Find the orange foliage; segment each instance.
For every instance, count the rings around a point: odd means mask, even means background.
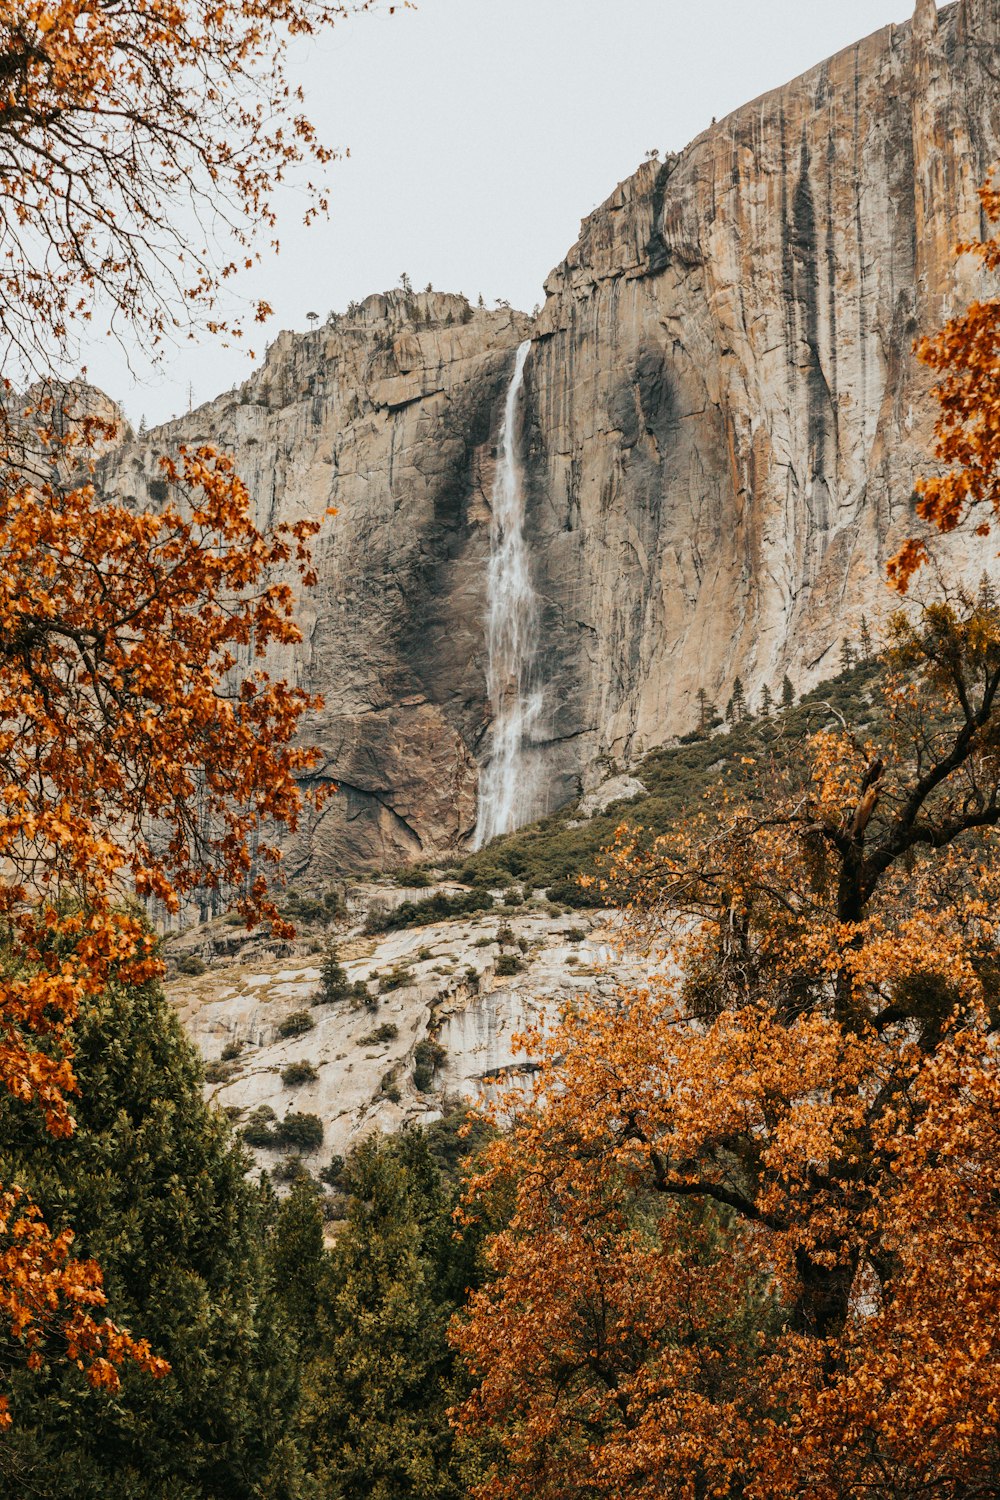
[[[7,347],[46,364],[51,339],[65,340],[75,321],[91,319],[96,304],[118,323],[123,313],[152,346],[194,317],[214,331],[240,332],[216,306],[223,283],[260,257],[255,244],[275,230],[273,192],[302,161],[325,164],[333,154],[319,142],[285,73],[287,38],[308,36],[352,11],[367,9],[372,0],[346,5],[329,0],[110,0],[5,0],[0,12],[0,203],[5,253],[0,272],[0,335]],[[325,207],[323,187],[308,183],[306,219]],[[220,260],[212,251],[222,235],[231,253]]]
[[[268,651],[298,639],[289,586],[274,582],[275,570],[312,582],[308,543],[318,527],[306,521],[265,535],[253,524],[246,489],[227,458],[204,446],[161,460],[168,500],[155,515],[104,500],[93,484],[97,456],[114,432],[97,419],[77,416],[58,385],[27,410],[11,396],[13,378],[71,353],[73,331],[100,311],[154,348],[177,329],[240,333],[218,305],[222,286],[256,259],[255,238],[274,229],[273,190],[299,163],[329,161],[284,74],[287,44],[357,9],[319,0],[11,0],[0,8],[0,333],[5,357],[0,408],[0,1085],[42,1113],[53,1135],[70,1133],[73,1075],[69,1030],[81,998],[108,981],[141,982],[161,972],[152,937],[128,908],[127,897],[156,898],[171,910],[199,886],[232,892],[249,924],[264,917],[283,930],[262,873],[278,854],[257,836],[270,825],[294,826],[302,800],[297,780],[313,759],[292,743],[302,714],[318,701],[268,674]],[[115,1387],[123,1358],[161,1375],[164,1362],[98,1314],[104,1302],[99,1268],[72,1259],[69,1231],[54,1237],[16,1187],[0,1190],[0,1313],[6,1349],[38,1367],[58,1339],[95,1386]],[[307,218],[325,205],[322,188],[310,185]]]
[[[299,640],[289,585],[270,581],[274,568],[288,564],[311,583],[308,542],[318,525],[305,521],[265,536],[251,522],[248,497],[229,460],[205,448],[161,462],[172,496],[157,514],[138,512],[101,499],[91,483],[60,484],[56,471],[75,467],[80,439],[72,427],[57,443],[51,425],[37,436],[56,453],[52,479],[40,483],[10,469],[0,491],[0,915],[4,952],[0,965],[0,1081],[16,1098],[40,1108],[53,1135],[72,1130],[67,1098],[74,1086],[68,1031],[83,995],[101,989],[111,977],[138,984],[162,972],[152,935],[125,906],[127,896],[156,897],[171,911],[196,888],[225,888],[250,923],[265,917],[285,932],[262,872],[278,851],[256,837],[267,824],[294,826],[302,800],[296,777],[313,765],[314,754],[291,743],[301,714],[319,700],[270,676],[263,661],[270,647]],[[0,1216],[0,1313],[31,1360],[57,1330],[93,1383],[114,1387],[123,1355],[158,1375],[166,1366],[94,1312],[104,1301],[98,1267],[70,1259],[71,1234],[52,1238],[33,1208],[7,1193]]]
[[[1000,516],[1000,403],[997,398],[997,373],[1000,360],[1000,299],[975,301],[934,336],[920,340],[915,349],[921,362],[943,376],[935,391],[940,409],[936,425],[935,456],[950,469],[946,473],[917,480],[917,513],[944,534],[955,530],[968,518],[977,519],[976,534],[984,536],[991,532],[991,516]],[[910,537],[889,564],[889,579],[903,593],[928,556],[925,542]],[[1000,239],[960,243],[956,252],[974,254],[990,272],[1000,269]],[[990,224],[1000,224],[1000,191],[988,183],[979,191],[984,214]]]
[[[488,1249],[495,1274],[453,1332],[478,1382],[457,1419],[469,1434],[497,1439],[501,1455],[476,1492],[484,1500],[733,1496],[841,1500],[868,1495],[993,1495],[1000,1484],[1000,964],[998,952],[1000,777],[1000,612],[988,594],[935,605],[912,626],[897,620],[884,730],[875,745],[829,730],[781,756],[750,805],[726,804],[677,836],[651,842],[623,827],[603,879],[628,901],[625,940],[651,957],[648,984],[576,1008],[550,1036],[531,1039],[542,1064],[530,1109],[508,1100],[515,1123],[495,1144],[468,1194],[466,1214],[501,1184],[516,1191],[516,1213]]]

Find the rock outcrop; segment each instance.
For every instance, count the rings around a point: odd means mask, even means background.
[[[301,604],[305,642],[283,668],[325,695],[326,709],[307,729],[342,792],[290,850],[290,875],[319,881],[345,866],[382,865],[463,847],[474,826],[478,771],[489,746],[483,620],[488,502],[500,410],[519,341],[531,334],[521,435],[530,549],[543,608],[545,777],[550,804],[632,766],[647,749],[695,726],[699,688],[721,707],[739,673],[752,702],[787,671],[800,689],[837,669],[841,640],[885,608],[884,562],[911,525],[913,476],[926,463],[934,410],[910,344],[981,288],[975,262],[954,259],[953,244],[982,230],[976,190],[1000,152],[1000,0],[964,0],[940,10],[921,0],[911,25],[887,28],[714,125],[678,156],[646,163],[584,222],[578,242],[549,278],[541,318],[471,309],[461,298],[390,293],[307,335],[282,335],[247,385],[122,451],[104,478],[115,492],[156,500],[156,450],[204,438],[235,451],[262,521],[340,508],[318,540],[319,587]],[[988,552],[957,549],[957,564],[978,573]]]
[[[1000,153],[1000,2],[967,0],[940,10],[921,0],[911,26],[888,27],[714,125],[678,156],[646,163],[584,222],[579,241],[551,276],[528,370],[531,524],[547,616],[554,733],[576,736],[579,763],[591,766],[601,753],[626,766],[670,733],[695,727],[699,687],[721,707],[739,673],[753,704],[765,682],[774,691],[786,670],[799,688],[837,671],[841,639],[887,606],[883,564],[912,524],[914,474],[928,463],[934,408],[910,345],[982,288],[973,258],[955,261],[954,245],[982,231],[977,190]],[[991,554],[980,546],[955,556],[978,573]]]
[[[106,490],[154,506],[165,497],[156,455],[181,443],[210,442],[236,455],[262,525],[309,515],[323,521],[314,551],[320,582],[301,602],[302,645],[273,666],[324,697],[325,707],[303,730],[324,754],[319,776],[336,782],[340,791],[288,849],[289,877],[321,880],[346,868],[399,864],[436,850],[461,847],[475,829],[479,747],[487,724],[483,669],[482,597],[488,546],[488,508],[497,417],[518,344],[527,334],[530,320],[512,311],[473,310],[462,297],[398,292],[370,298],[344,316],[304,336],[282,334],[248,383],[123,450],[102,476]]]

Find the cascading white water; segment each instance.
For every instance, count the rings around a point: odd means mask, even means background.
[[[537,771],[531,749],[543,708],[543,692],[536,673],[539,638],[539,601],[532,584],[523,529],[523,492],[518,450],[517,411],[531,341],[526,341],[518,348],[514,371],[507,393],[491,500],[490,553],[487,577],[487,686],[493,713],[492,753],[480,779],[478,815],[473,847],[479,848],[494,837],[523,825],[537,812]]]

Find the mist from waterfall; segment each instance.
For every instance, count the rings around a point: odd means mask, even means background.
[[[507,392],[491,500],[490,553],[487,576],[487,688],[493,716],[491,755],[481,775],[474,848],[524,824],[537,814],[537,769],[530,748],[543,711],[543,692],[536,675],[540,614],[538,598],[532,584],[523,528],[524,508],[521,466],[518,455],[518,407],[530,345],[526,340],[518,349],[513,375]]]

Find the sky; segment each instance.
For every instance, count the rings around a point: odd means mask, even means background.
[[[307,229],[300,225],[304,204],[291,189],[282,196],[281,253],[244,278],[243,293],[268,299],[276,313],[257,338],[258,355],[282,328],[305,329],[311,310],[322,316],[398,283],[404,270],[415,285],[508,301],[527,311],[543,299],[543,281],[577,238],[580,223],[651,150],[678,151],[712,121],[881,27],[910,19],[915,0],[418,0],[414,8],[353,17],[294,54],[294,72],[306,91],[307,110],[327,144],[351,153],[330,167],[330,216]],[[168,351],[158,369],[137,362],[105,340],[85,352],[88,377],[123,403],[131,421],[161,422],[239,383],[251,370],[246,354],[207,341]]]

